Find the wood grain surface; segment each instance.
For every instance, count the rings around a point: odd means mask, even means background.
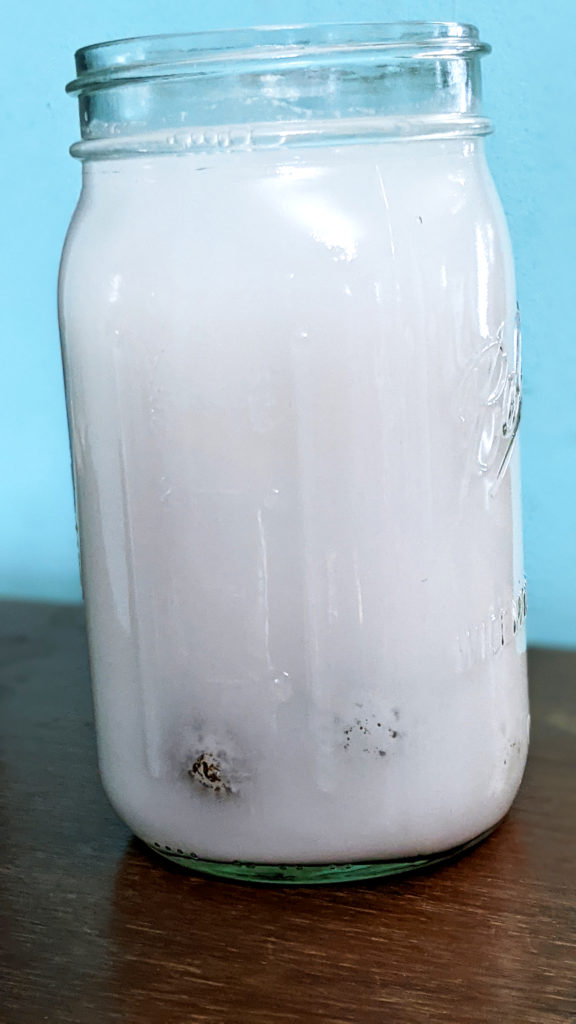
[[[495,834],[473,852],[438,870],[398,880],[312,888],[271,888],[203,879],[167,865],[132,838],[108,805],[98,782],[82,613],[80,608],[8,603],[1,606],[1,726],[0,828],[1,929],[0,1019],[3,1024],[201,1024],[276,1024],[292,1022],[379,1024],[576,1024],[576,653],[536,650],[531,653],[533,739],[526,779],[512,812]]]

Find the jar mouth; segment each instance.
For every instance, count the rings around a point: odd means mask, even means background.
[[[136,37],[89,45],[78,50],[75,54],[77,77],[66,86],[68,93],[79,94],[138,81],[177,78],[253,71],[262,74],[269,68],[271,72],[308,63],[318,66],[329,63],[341,65],[422,59],[443,60],[490,52],[490,47],[480,40],[477,28],[470,24],[454,22],[405,21],[390,23],[354,23],[278,26]]]

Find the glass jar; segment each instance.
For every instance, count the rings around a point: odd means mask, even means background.
[[[78,77],[68,88],[79,98],[82,139],[71,151],[83,161],[83,191],[65,244],[60,283],[60,313],[101,775],[112,805],[135,833],[160,854],[201,871],[236,878],[305,883],[384,875],[437,862],[478,841],[506,815],[521,780],[527,751],[528,718],[516,435],[520,411],[520,339],[509,236],[483,151],[490,124],[480,113],[480,58],[487,50],[474,27],[447,22],[265,29],[136,39],[88,47],[77,54]]]

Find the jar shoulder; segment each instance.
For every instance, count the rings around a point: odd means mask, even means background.
[[[272,288],[304,287],[303,277],[317,290],[339,290],[355,282],[410,275],[456,280],[464,274],[505,278],[507,294],[513,295],[514,281],[510,242],[503,212],[480,145],[457,142],[396,143],[282,154],[261,152],[107,161],[86,167],[83,193],[70,230],[63,259],[62,294],[87,287],[97,304],[126,288],[179,296],[218,278],[233,292],[267,280]]]

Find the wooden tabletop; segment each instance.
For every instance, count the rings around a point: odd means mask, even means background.
[[[201,1024],[270,1024],[323,1021],[332,1024],[572,1024],[576,1021],[576,652],[534,650],[531,654],[533,741],[525,782],[511,814],[497,832],[473,852],[442,868],[400,880],[305,888],[269,887],[209,880],[167,865],[134,840],[106,802],[97,775],[82,609],[75,607],[7,603],[0,606],[1,736],[0,817],[0,1019],[3,1024]]]

